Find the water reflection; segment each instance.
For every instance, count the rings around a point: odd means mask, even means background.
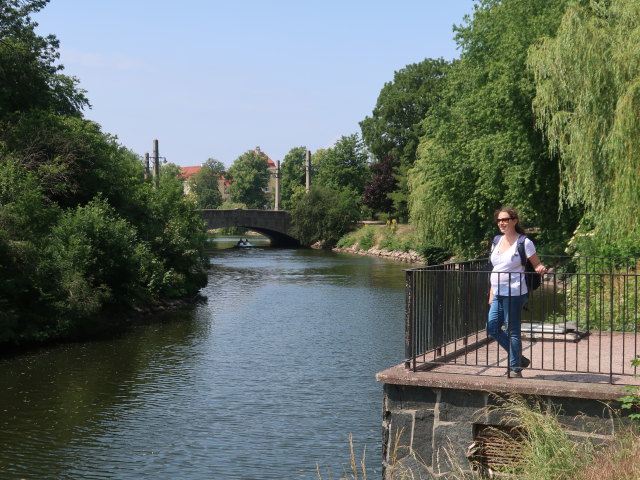
[[[61,346],[0,361],[0,478],[75,479],[176,479],[315,478],[316,463],[331,466],[337,477],[348,454],[347,437],[352,432],[359,450],[367,443],[370,468],[379,466],[381,388],[374,380],[375,372],[402,360],[404,265],[377,259],[308,250],[263,249],[212,251],[210,281],[203,293],[209,301],[185,310],[159,316],[113,339]]]

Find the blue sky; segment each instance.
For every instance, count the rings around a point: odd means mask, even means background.
[[[358,122],[370,115],[384,83],[392,80],[395,71],[429,57],[451,59],[459,56],[451,26],[463,23],[463,15],[472,13],[474,0],[326,0],[313,2],[301,0],[185,0],[181,2],[160,0],[53,0],[34,17],[40,34],[54,33],[60,41],[61,60],[66,74],[78,77],[93,106],[84,116],[101,124],[104,131],[117,136],[121,143],[140,155],[151,151],[153,139],[159,139],[160,155],[181,166],[199,165],[211,157],[230,165],[241,154],[258,146],[274,160],[281,160],[292,147],[305,146],[313,151],[330,146],[342,136],[360,132]]]

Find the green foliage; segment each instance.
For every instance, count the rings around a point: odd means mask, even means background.
[[[66,323],[79,318],[90,318],[101,310],[105,305],[115,301],[133,304],[135,299],[139,298],[148,280],[143,273],[143,263],[150,255],[145,245],[139,243],[135,228],[119,217],[104,199],[97,199],[84,206],[69,210],[62,215],[50,234],[46,255],[50,260],[50,267],[59,281],[58,306]]]
[[[434,265],[441,264],[453,256],[453,253],[449,250],[443,247],[438,246],[431,244],[420,243],[414,250],[424,257],[426,263],[430,265]]]
[[[434,245],[428,242],[422,237],[414,232],[406,235],[398,235],[391,229],[385,231],[378,247],[392,251],[408,251],[413,250],[422,256],[428,265],[440,264],[452,257],[452,252],[445,248]]]
[[[538,122],[548,139],[551,153],[560,157],[561,185],[561,197],[564,205],[584,209],[583,225],[592,225],[600,243],[612,244],[627,240],[640,238],[640,190],[637,183],[640,172],[640,53],[637,46],[640,35],[640,3],[636,0],[613,0],[609,1],[592,1],[586,5],[574,4],[567,10],[555,37],[545,39],[531,49],[529,63],[535,74],[536,97],[533,103]]]
[[[161,176],[159,188],[148,190],[146,222],[140,227],[140,235],[149,244],[149,248],[161,261],[165,272],[159,291],[162,296],[175,297],[194,294],[206,284],[206,273],[207,263],[203,253],[206,242],[206,235],[202,218],[196,211],[194,203],[184,196],[181,180],[176,176]]]
[[[269,175],[267,158],[265,153],[249,150],[237,158],[229,169],[227,175],[231,181],[230,192],[232,201],[246,204],[248,208],[255,209],[263,209],[266,205],[265,192],[268,185]]]
[[[418,137],[418,126],[432,107],[440,101],[445,83],[445,76],[450,64],[443,59],[427,59],[419,63],[411,64],[395,72],[393,82],[386,82],[379,95],[371,117],[367,116],[360,124],[364,142],[371,153],[379,160],[388,155],[397,158],[404,156],[414,160]]]
[[[422,124],[423,133],[414,166],[408,173],[410,192],[409,205],[412,219],[421,234],[435,245],[452,249],[459,254],[474,256],[480,251],[482,242],[490,238],[496,230],[492,220],[492,212],[502,204],[514,205],[529,224],[543,227],[543,234],[558,237],[576,227],[570,214],[558,221],[558,185],[557,160],[549,154],[541,135],[534,130],[531,106],[534,93],[533,75],[526,68],[527,53],[530,46],[544,36],[555,32],[568,1],[564,0],[482,0],[465,26],[457,27],[456,39],[462,51],[461,58],[447,71],[444,98],[432,108]]]
[[[337,241],[336,247],[341,248],[348,248],[354,245],[357,241],[357,236],[355,232],[351,232],[341,237],[338,242]]]
[[[640,245],[636,238],[627,238],[614,243],[604,243],[595,235],[589,233],[585,234],[580,226],[569,245],[568,253],[578,252],[584,256],[615,258],[640,258]]]
[[[359,220],[358,195],[348,190],[337,190],[319,185],[312,185],[310,192],[302,194],[295,199],[291,212],[293,228],[293,232],[303,245],[310,245],[319,241],[324,242],[324,247],[331,247]]]
[[[281,165],[281,202],[282,208],[286,210],[290,209],[293,204],[293,200],[296,195],[306,190],[306,178],[305,161],[307,148],[302,146],[291,149],[285,156]]]
[[[59,212],[56,208],[45,203],[36,177],[24,170],[16,160],[0,157],[0,343],[19,341],[25,335],[35,335],[39,331],[31,327],[39,317],[48,314],[48,300],[42,293],[40,286],[48,280],[42,267],[41,250],[37,242],[44,237]]]
[[[380,239],[379,246],[380,248],[391,251],[408,251],[413,249],[413,245],[414,237],[411,235],[398,235],[393,231],[389,229],[385,229],[382,238]]]
[[[374,246],[375,240],[375,230],[370,227],[365,227],[364,231],[362,235],[359,240],[358,247],[359,250],[368,250]]]
[[[407,171],[414,165],[421,128],[421,122],[441,100],[446,83],[446,74],[451,64],[442,59],[426,59],[419,63],[409,65],[394,73],[394,81],[385,83],[379,95],[371,117],[367,117],[360,123],[363,140],[368,149],[379,162],[390,162],[397,178],[389,178],[388,172],[374,172],[372,183],[367,187],[369,199],[364,202],[376,209],[391,212],[390,208],[394,209],[394,215],[404,220],[408,219],[407,201],[409,192],[406,177]],[[392,202],[392,207],[388,204],[387,199]]]
[[[222,203],[222,196],[218,187],[218,181],[225,173],[225,167],[223,163],[210,157],[202,166],[202,167],[189,182],[190,192],[195,195],[198,208],[203,209],[217,209]]]
[[[312,164],[316,170],[311,184],[337,189],[348,189],[361,196],[370,177],[367,154],[364,149],[364,145],[357,134],[343,136],[332,148],[319,150],[312,157]]]
[[[136,155],[119,144],[96,124],[82,118],[81,109],[88,104],[75,80],[60,74],[61,67],[55,66],[58,44],[54,36],[43,38],[36,35],[28,15],[42,8],[47,1],[9,0],[0,4],[0,343],[23,343],[67,336],[84,326],[100,323],[108,311],[152,303],[161,298],[193,294],[206,283],[203,222],[193,204],[184,198],[178,167],[170,164],[163,167],[158,189],[144,178],[143,166]]]
[[[35,34],[36,25],[28,16],[42,9],[49,2],[41,0],[5,0],[0,5],[0,119],[13,112],[27,112],[31,110],[50,111],[57,114],[78,115],[83,108],[89,105],[83,91],[77,88],[78,80],[58,73],[63,67],[54,65],[59,56],[57,50],[60,42],[52,35],[42,37]]]
[[[225,201],[223,204],[218,207],[218,209],[222,210],[239,209],[246,209],[248,208],[246,204],[239,202]]]
[[[628,385],[624,388],[628,394],[618,399],[621,403],[621,409],[631,410],[636,413],[629,414],[629,418],[636,420],[640,420],[640,387],[632,385]],[[631,365],[634,367],[640,367],[640,356],[638,356],[631,361]]]
[[[356,230],[348,233],[339,239],[337,246],[341,248],[347,248],[352,246],[357,243],[359,250],[368,250],[374,246],[389,251],[397,251],[408,252],[412,250],[424,257],[426,263],[431,265],[442,263],[447,260],[452,256],[451,252],[444,248],[433,245],[427,242],[419,235],[410,229],[404,228],[400,231],[397,230],[397,223],[390,223],[386,226],[377,226],[367,225]]]
[[[236,226],[231,226],[229,227],[224,227],[219,229],[220,234],[224,235],[233,236],[243,236],[247,230],[247,228],[246,227]]]
[[[517,395],[512,395],[505,398],[499,398],[500,405],[494,408],[499,411],[505,425],[514,425],[520,428],[523,436],[524,444],[524,451],[519,463],[510,468],[506,468],[504,473],[509,473],[515,477],[536,480],[554,479],[559,480],[572,480],[592,458],[594,450],[594,445],[587,441],[576,442],[572,440],[567,432],[560,424],[557,417],[558,411],[547,404],[535,399],[527,400]]]

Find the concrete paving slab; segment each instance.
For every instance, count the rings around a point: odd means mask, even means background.
[[[515,393],[600,399],[617,399],[625,394],[624,385],[640,385],[637,368],[631,366],[631,360],[640,354],[640,339],[634,333],[610,332],[594,332],[578,341],[547,341],[543,339],[523,338],[523,355],[531,359],[531,366],[523,371],[523,378],[509,378],[505,376],[508,363],[507,354],[492,340],[487,338],[485,332],[480,332],[472,338],[450,344],[436,352],[432,351],[418,358],[418,364],[426,370],[414,372],[403,365],[399,365],[377,374],[376,379],[382,383]]]

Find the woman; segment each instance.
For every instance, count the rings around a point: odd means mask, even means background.
[[[517,211],[512,208],[504,207],[494,212],[494,218],[502,234],[494,245],[491,254],[491,262],[493,266],[491,277],[491,287],[489,295],[490,308],[487,325],[487,332],[492,337],[509,353],[509,368],[506,374],[512,377],[522,378],[521,369],[529,366],[530,360],[522,355],[521,330],[521,311],[528,298],[528,292],[524,276],[525,268],[518,252],[518,241],[525,232],[520,225]],[[533,242],[525,237],[524,242],[524,249],[527,257],[531,262],[537,273],[543,274],[547,271],[538,258]]]

